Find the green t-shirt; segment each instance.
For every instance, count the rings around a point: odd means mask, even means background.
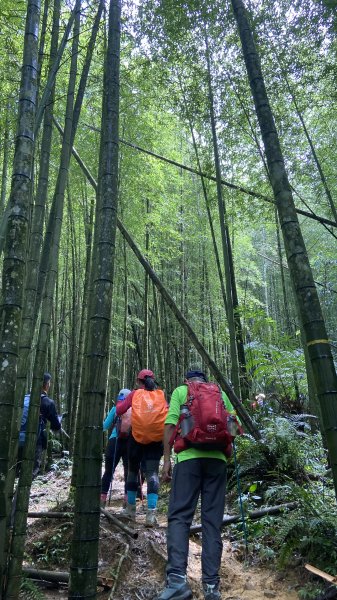
[[[185,404],[187,399],[187,385],[176,387],[172,394],[168,414],[165,421],[165,424],[177,425],[180,415],[180,409],[181,405]],[[176,462],[181,462],[189,459],[202,458],[214,458],[226,461],[227,460],[223,452],[216,450],[203,450],[191,447],[175,455]],[[233,407],[226,394],[222,390],[222,396],[225,407],[230,412],[235,412]]]

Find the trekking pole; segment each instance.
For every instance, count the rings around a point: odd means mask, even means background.
[[[247,528],[246,523],[243,506],[242,495],[239,474],[236,452],[235,440],[233,438],[233,450],[235,470],[236,474],[237,484],[239,499],[241,517],[245,543],[246,555],[247,557],[248,551],[248,545]]]
[[[139,478],[140,493],[142,506],[144,505],[144,497],[143,490],[142,473],[141,468],[139,468],[138,478]]]
[[[120,423],[120,418],[116,423],[116,440],[114,452],[112,470],[112,475],[109,487],[108,494],[109,495],[108,504],[110,507],[112,492],[112,484],[114,476],[115,467],[117,450],[119,432],[119,428],[118,424]]]

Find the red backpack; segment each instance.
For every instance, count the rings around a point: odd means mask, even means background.
[[[120,421],[118,431],[118,437],[122,439],[126,438],[130,435],[131,428],[132,408],[130,407],[126,412],[119,417]]]
[[[170,441],[176,453],[191,447],[207,450],[221,450],[229,458],[232,452],[233,432],[229,426],[234,422],[238,433],[242,433],[242,429],[235,416],[230,413],[225,407],[220,389],[218,385],[214,383],[198,382],[188,382],[187,398],[186,404],[181,407],[181,415]]]

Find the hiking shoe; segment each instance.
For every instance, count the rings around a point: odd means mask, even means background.
[[[171,574],[167,576],[166,586],[157,598],[156,600],[188,600],[193,597],[191,589],[187,581],[186,576],[182,575],[175,574]]]
[[[105,508],[106,504],[107,496],[107,494],[102,493],[100,496],[100,506],[103,508]]]
[[[154,527],[158,525],[158,522],[156,516],[156,509],[147,509],[146,516],[145,527],[152,528],[150,527]]]
[[[220,593],[218,584],[203,584],[204,599],[207,600],[221,600],[221,595]]]
[[[134,522],[136,521],[136,505],[132,505],[128,503],[127,503],[125,508],[120,512],[118,516],[123,519],[127,519]]]

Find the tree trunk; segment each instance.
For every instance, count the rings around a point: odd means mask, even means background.
[[[149,365],[149,278],[146,272],[144,274],[144,301],[143,308],[144,314],[143,343],[143,367],[148,369]],[[146,198],[146,216],[147,220],[146,224],[145,241],[145,249],[146,255],[148,255],[149,245],[149,221],[148,223],[149,215],[149,202]]]
[[[10,440],[15,404],[15,384],[24,291],[24,279],[29,229],[32,174],[34,150],[34,132],[37,86],[38,39],[40,4],[39,0],[28,0],[27,10],[21,79],[17,134],[14,157],[11,192],[9,203],[10,212],[8,220],[2,279],[2,303],[0,325],[0,337],[1,341],[0,360],[2,367],[2,380],[0,388],[0,584],[0,593],[2,589],[5,562],[6,526],[10,508],[6,494],[6,479],[8,475]]]
[[[291,97],[297,114],[303,128],[303,130],[311,150],[312,155],[321,179],[328,201],[333,217],[337,224],[337,213],[335,204],[322,167],[318,157],[316,151],[315,147],[310,135],[303,116],[301,112],[294,92],[291,86],[285,70],[283,68],[281,64],[280,59],[274,48],[281,70],[284,79],[289,93]]]
[[[294,290],[297,307],[308,350],[322,414],[323,424],[329,451],[336,495],[337,495],[337,378],[332,355],[318,296],[295,209],[292,193],[285,167],[284,160],[269,101],[258,56],[244,4],[241,0],[231,0],[240,35],[246,67],[265,149],[270,176],[282,231],[289,269]]]
[[[61,41],[54,60],[52,68],[49,72],[48,79],[40,101],[38,107],[36,114],[35,127],[35,135],[37,135],[40,127],[44,111],[50,100],[50,95],[55,83],[55,79],[60,66],[60,64],[68,39],[76,14],[76,4],[70,16]]]
[[[26,527],[29,498],[34,460],[40,405],[41,374],[46,369],[46,358],[50,329],[51,313],[58,267],[59,248],[62,220],[65,188],[70,158],[70,142],[73,108],[73,102],[77,68],[77,58],[78,50],[81,0],[77,0],[75,7],[75,19],[71,61],[65,121],[65,132],[61,152],[60,168],[55,193],[57,198],[55,223],[52,241],[50,270],[47,279],[41,314],[41,321],[34,367],[33,384],[28,418],[27,422],[25,443],[23,451],[23,460],[17,489],[18,493],[11,548],[11,558],[9,568],[9,578],[6,596],[6,600],[17,598],[19,593]]]
[[[31,226],[29,252],[27,260],[27,269],[25,281],[25,300],[23,308],[16,387],[16,400],[17,412],[12,433],[12,449],[13,463],[17,462],[18,424],[20,420],[24,395],[28,390],[28,365],[34,332],[34,316],[36,297],[36,290],[41,246],[43,238],[43,228],[48,186],[51,142],[52,138],[52,124],[53,102],[47,108],[45,115],[41,147],[40,166],[36,197]],[[55,0],[54,5],[52,34],[51,39],[49,69],[51,69],[57,48],[60,13],[60,0]],[[8,486],[8,492],[11,498],[14,483],[15,468]],[[50,99],[54,100],[54,88],[52,90]]]
[[[83,360],[85,336],[85,326],[87,319],[87,313],[89,286],[90,270],[92,250],[92,235],[94,219],[94,212],[95,204],[93,199],[90,204],[90,211],[88,220],[85,224],[86,240],[86,259],[83,292],[82,306],[79,339],[79,346],[74,381],[75,390],[74,391],[74,403],[72,407],[70,418],[70,429],[69,434],[72,441],[71,453],[73,456],[73,465],[71,486],[74,487],[76,479],[77,460],[78,454],[78,449],[80,430],[80,416],[81,408],[79,403],[80,401],[81,375],[83,364]]]
[[[158,299],[156,287],[153,284],[153,290],[154,306],[156,318],[157,330],[158,355],[159,379],[161,386],[164,390],[167,390],[167,386],[165,368],[164,350],[162,329],[160,312]]]
[[[96,597],[99,530],[102,447],[102,425],[109,350],[109,343],[113,281],[118,189],[119,68],[120,38],[120,21],[121,7],[120,0],[110,0],[108,31],[108,44],[105,62],[105,68],[102,118],[100,183],[98,191],[91,279],[92,283],[92,300],[90,304],[90,322],[83,375],[82,395],[85,400],[83,421],[85,428],[81,436],[79,465],[76,483],[74,531],[72,546],[71,571],[69,597]]]
[[[45,53],[45,46],[47,26],[48,17],[50,0],[44,0],[43,14],[41,26],[41,31],[39,44],[38,59],[38,63],[37,86],[37,95],[39,95],[41,75],[42,67],[44,59]]]
[[[205,38],[206,48],[207,72],[207,77],[209,100],[209,106],[212,134],[213,147],[216,176],[217,197],[218,201],[219,216],[223,255],[225,277],[227,308],[227,319],[229,335],[231,359],[231,377],[235,392],[239,397],[240,393],[240,388],[239,365],[237,352],[235,326],[232,283],[232,279],[234,276],[234,270],[230,264],[230,239],[226,213],[222,190],[220,161],[218,147],[214,109],[214,102],[211,79],[211,72],[209,50],[207,34]]]
[[[3,153],[2,176],[1,181],[0,204],[0,219],[2,219],[5,211],[6,202],[7,184],[8,171],[9,139],[9,118],[10,106],[9,101],[6,108],[5,127],[3,139]]]
[[[128,352],[128,348],[127,344],[128,338],[128,285],[127,252],[126,243],[123,238],[123,247],[124,269],[124,279],[123,283],[124,299],[124,306],[123,329],[123,341],[121,359],[121,385],[123,388],[126,387],[126,364]]]

